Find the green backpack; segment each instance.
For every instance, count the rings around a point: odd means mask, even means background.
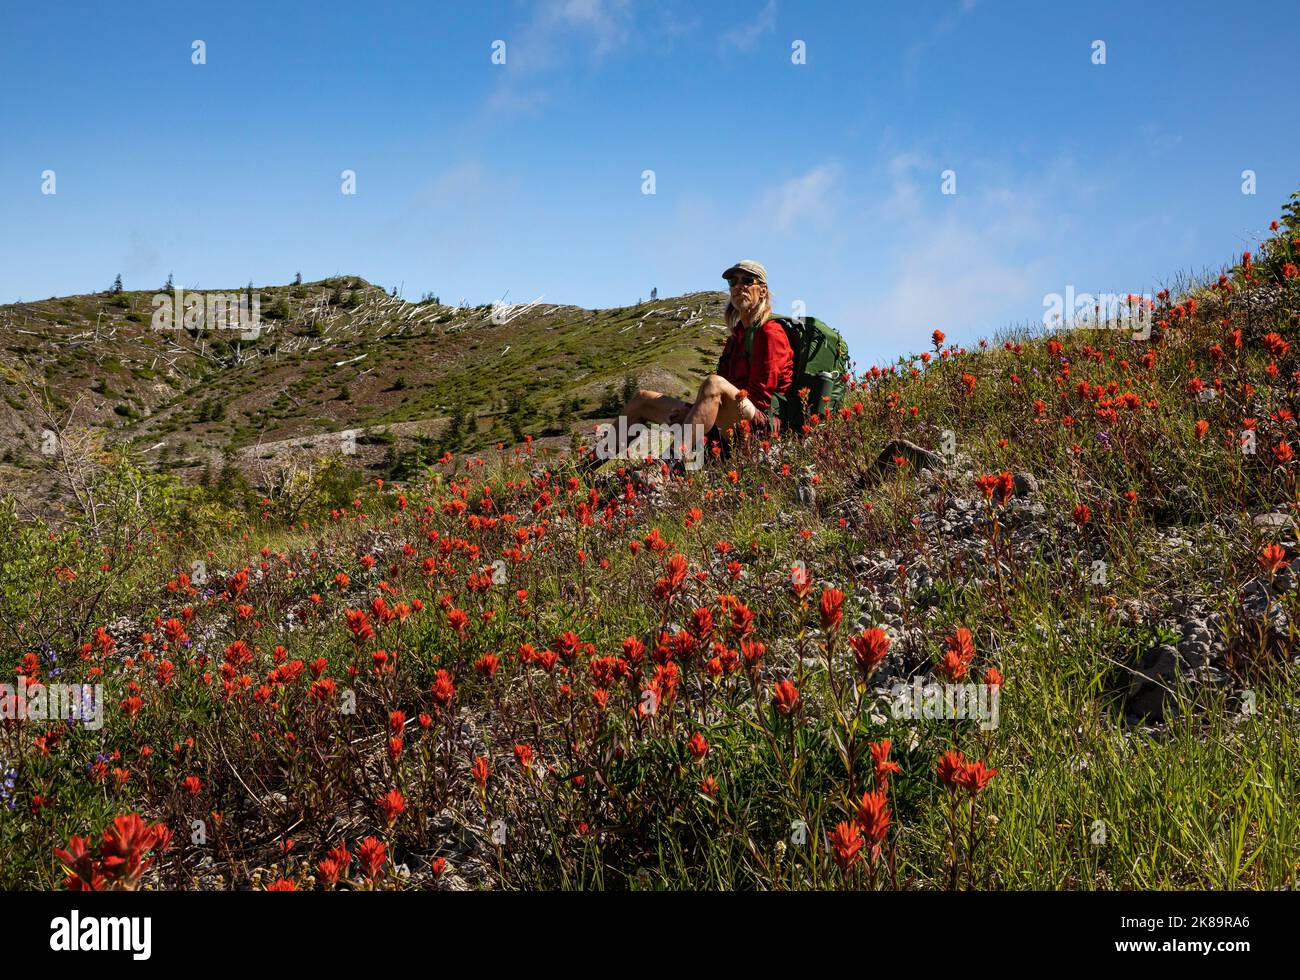
[[[849,357],[847,345],[839,333],[819,319],[808,316],[798,318],[770,316],[781,323],[786,332],[794,355],[792,383],[786,392],[773,396],[770,413],[781,420],[782,426],[799,433],[806,420],[804,405],[798,394],[801,389],[810,389],[806,404],[810,412],[836,411],[842,406],[846,392],[845,376],[848,371]],[[750,327],[746,333],[747,354],[752,360],[755,327]],[[719,371],[724,363],[720,358]],[[829,404],[822,400],[828,396]]]

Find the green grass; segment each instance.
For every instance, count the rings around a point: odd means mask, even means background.
[[[0,886],[56,887],[65,876],[51,850],[133,811],[177,835],[145,880],[150,887],[214,887],[208,867],[230,888],[282,878],[321,888],[326,851],[374,835],[391,857],[377,881],[349,867],[344,887],[606,888],[1219,889],[1295,887],[1299,854],[1295,634],[1300,598],[1260,564],[1268,544],[1297,559],[1296,527],[1256,528],[1254,514],[1296,504],[1297,353],[1266,335],[1297,343],[1298,280],[1229,270],[1234,290],[1192,291],[1160,303],[1156,339],[1134,345],[1094,330],[906,359],[897,374],[864,374],[838,414],[766,461],[752,442],[649,499],[602,470],[588,485],[564,458],[525,447],[463,455],[398,485],[325,464],[261,499],[231,474],[210,491],[184,487],[118,459],[91,473],[98,515],[55,527],[0,514],[9,548],[0,578],[0,622],[80,680],[102,669],[111,707],[102,730],[73,729],[42,753],[36,724],[0,726],[0,767],[15,771],[14,809],[0,808]],[[999,721],[894,718],[847,648],[860,620],[890,628],[892,662],[905,678],[933,678],[949,637],[971,630],[973,679],[1000,671]],[[1125,696],[1138,657],[1160,643],[1177,643],[1184,603],[1219,616],[1213,662],[1223,683],[1176,683],[1161,721],[1126,721]],[[882,852],[841,870],[830,836],[876,783],[868,746],[885,738],[900,770],[889,779]],[[695,652],[675,648],[676,697],[660,686],[653,717],[637,712],[655,683],[655,641],[670,624],[689,628],[706,609],[714,622]],[[943,430],[955,433],[955,460],[931,475],[871,465],[891,438],[939,449]],[[952,749],[998,770],[977,796],[946,788],[935,766]],[[526,371],[564,364],[561,346],[631,315],[612,311],[529,340],[558,351]],[[1032,471],[1039,492],[1003,507],[981,495],[977,476]],[[313,672],[277,681],[276,660],[309,663],[356,698],[352,714],[312,694]],[[1242,606],[1243,594],[1267,581],[1288,625],[1264,632]],[[520,655],[525,646],[563,653],[566,630],[593,647],[548,669]],[[766,649],[751,669],[730,624],[740,605]],[[844,592],[843,625],[825,629],[817,608],[824,587]],[[980,516],[972,532],[939,530],[961,499]],[[450,393],[402,364],[419,405]],[[176,616],[197,645],[163,649],[163,625]],[[392,710],[408,718],[397,762],[386,751]],[[800,706],[789,717],[777,710],[774,684],[795,684]],[[344,610],[366,610],[377,635],[354,639]],[[377,800],[397,789],[406,809],[390,827]],[[688,567],[678,591],[660,595],[676,554]],[[1245,288],[1272,296],[1265,316],[1239,302]],[[114,753],[125,780],[92,769],[97,753]],[[177,577],[203,559],[212,580],[187,587]],[[444,669],[456,686],[450,711],[433,694]],[[1265,244],[1266,267],[1295,245],[1284,234]],[[604,676],[600,659],[624,656],[624,681]],[[1197,398],[1191,379],[1222,383],[1215,401]],[[485,793],[469,773],[479,756],[492,766]],[[818,474],[814,502],[798,493],[807,466]],[[799,560],[812,578],[802,599],[790,576]],[[642,662],[625,659],[626,637],[647,641]],[[384,626],[374,599],[410,613]],[[1241,452],[1240,429],[1254,418],[1255,453]],[[488,652],[501,658],[493,678],[474,667]],[[241,641],[253,659],[221,672]],[[533,747],[532,771],[514,759],[519,744]],[[701,761],[688,748],[697,733],[710,743]],[[450,624],[451,608],[467,614],[463,635]],[[250,572],[246,591],[231,594],[238,570]],[[426,871],[435,857],[448,861],[441,880]]]

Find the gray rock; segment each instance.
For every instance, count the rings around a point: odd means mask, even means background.
[[[1178,644],[1177,649],[1180,659],[1193,669],[1203,666],[1210,659],[1210,647],[1208,643],[1196,643],[1185,640]]]
[[[1025,471],[1014,474],[1014,494],[1021,497],[1036,494],[1039,490],[1038,482],[1035,476],[1031,472]]]
[[[877,471],[888,471],[895,467],[894,459],[901,455],[915,471],[927,468],[936,471],[941,470],[943,465],[942,457],[933,452],[904,439],[895,439],[888,442],[882,449],[877,458],[873,467]]]
[[[1174,647],[1163,644],[1149,650],[1140,658],[1129,686],[1127,697],[1125,701],[1125,712],[1131,719],[1164,721],[1166,704],[1176,684],[1179,674],[1179,651]]]
[[[1268,612],[1272,601],[1268,588],[1262,580],[1256,578],[1246,583],[1241,592],[1241,606],[1248,616],[1257,620],[1263,619]]]
[[[1291,518],[1287,513],[1273,512],[1268,512],[1257,515],[1252,518],[1252,524],[1257,528],[1263,530],[1269,530],[1285,528],[1291,525]]]

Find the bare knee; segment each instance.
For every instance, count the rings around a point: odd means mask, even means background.
[[[701,385],[700,391],[700,395],[704,397],[719,397],[728,389],[729,383],[719,375],[712,374],[705,378]]]

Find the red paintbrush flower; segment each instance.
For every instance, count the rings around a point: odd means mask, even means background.
[[[64,881],[65,887],[73,891],[101,891],[108,881],[101,872],[95,855],[89,848],[89,839],[73,835],[66,850],[55,848],[54,853],[69,874]]]
[[[1274,543],[1265,547],[1257,559],[1263,568],[1271,574],[1277,573],[1286,563],[1286,556],[1285,549],[1278,544]]]
[[[863,842],[861,831],[855,822],[843,821],[838,824],[830,836],[830,840],[834,853],[834,858],[842,874],[846,873],[857,861],[860,857],[860,852]]]
[[[967,790],[972,797],[981,791],[999,770],[988,768],[983,760],[975,762],[969,762],[964,765],[961,772],[956,776],[956,782]]]
[[[347,609],[344,614],[347,627],[352,633],[356,642],[364,642],[374,636],[374,631],[365,612],[359,609]]]
[[[705,640],[711,638],[714,630],[712,611],[707,607],[694,608],[692,615],[692,631],[696,637]]]
[[[643,643],[635,637],[629,636],[623,640],[622,646],[623,658],[633,667],[638,666],[645,655],[645,647]]]
[[[946,637],[946,648],[941,662],[937,669],[945,678],[954,683],[964,681],[968,674],[969,668],[975,656],[975,651],[970,631],[965,628],[959,628],[953,635]]]
[[[132,890],[143,874],[153,862],[148,856],[158,842],[158,829],[149,827],[137,813],[114,817],[113,825],[104,832],[99,849],[104,874],[125,889]]]
[[[966,761],[962,753],[955,751],[948,751],[941,756],[936,767],[936,771],[940,779],[948,788],[953,789],[958,787],[964,771]]]
[[[820,601],[820,612],[822,630],[830,631],[838,628],[842,624],[844,593],[838,589],[833,588],[823,590]]]
[[[687,741],[687,747],[696,762],[703,762],[705,756],[709,750],[710,744],[701,733],[697,732]]]
[[[740,641],[740,648],[746,667],[751,670],[757,670],[762,657],[766,650],[766,645],[759,641],[746,638]]]
[[[357,856],[362,870],[368,880],[373,883],[381,876],[388,858],[388,849],[386,843],[370,835],[358,844]]]
[[[471,773],[473,777],[480,786],[480,788],[485,789],[490,773],[488,762],[485,757],[477,757],[471,769]]]
[[[567,631],[558,635],[553,642],[551,648],[568,664],[572,664],[576,658],[581,645],[581,641],[577,634],[571,631]]]
[[[879,790],[864,794],[857,808],[855,820],[867,842],[871,843],[873,858],[879,854],[879,846],[886,837],[890,820],[890,815],[885,791]]]
[[[1270,332],[1263,337],[1262,342],[1271,355],[1276,358],[1280,358],[1285,356],[1289,350],[1289,343],[1285,340],[1276,332]]]
[[[453,608],[447,612],[447,623],[449,627],[457,632],[458,636],[463,637],[469,622],[470,618],[467,613],[458,608]]]
[[[394,824],[399,816],[405,809],[405,799],[399,790],[393,789],[380,799],[378,803],[383,812],[385,823],[390,827]]]
[[[336,885],[340,876],[346,869],[341,863],[333,858],[324,858],[318,864],[318,870],[327,885],[332,886]]]
[[[889,755],[892,745],[891,739],[883,739],[879,742],[869,744],[874,764],[874,774],[877,787],[883,791],[887,790],[890,774],[901,773],[901,768],[897,762],[889,760]]]
[[[788,715],[792,713],[799,699],[799,692],[793,683],[787,679],[776,682],[772,690],[773,703],[779,713],[783,715]]]
[[[352,856],[344,842],[340,841],[339,844],[328,852],[328,858],[336,862],[345,873],[350,866]]]
[[[243,640],[236,640],[226,647],[224,653],[225,662],[237,670],[253,660],[253,652]]]
[[[884,630],[878,627],[874,627],[850,638],[850,644],[859,667],[865,676],[869,677],[885,658],[891,642]]]
[[[435,701],[440,707],[445,709],[450,705],[455,693],[455,688],[448,673],[445,669],[441,669],[436,673],[434,683],[432,687],[432,693]]]

